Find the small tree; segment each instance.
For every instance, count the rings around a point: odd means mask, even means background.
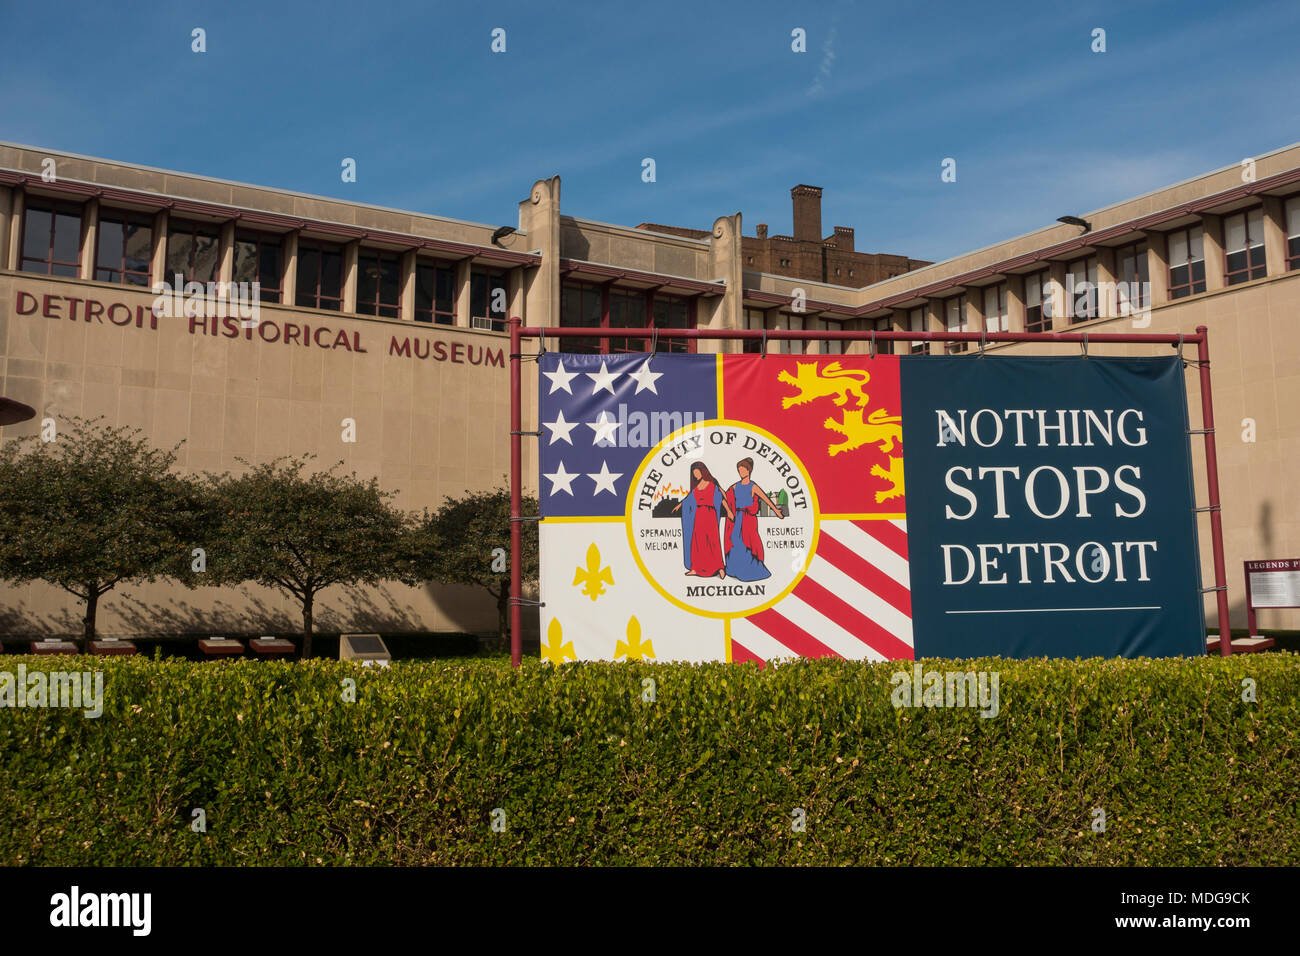
[[[310,658],[315,600],[320,591],[332,585],[377,584],[385,580],[407,579],[410,566],[406,516],[389,503],[393,493],[382,491],[374,478],[367,481],[333,472],[340,462],[327,471],[307,471],[312,456],[279,459],[254,467],[243,476],[215,478],[222,513],[215,554],[209,552],[210,584],[249,580],[281,590],[300,603],[303,625],[303,658]]]
[[[187,542],[200,519],[200,489],[171,472],[177,446],[170,450],[154,449],[138,429],[108,426],[101,420],[70,417],[51,442],[32,435],[0,445],[0,578],[16,582],[40,579],[60,586],[85,602],[82,637],[87,641],[94,640],[99,599],[123,581],[152,580],[160,576],[183,576],[188,569]]]
[[[504,488],[487,492],[467,492],[463,498],[449,498],[423,522],[423,533],[432,543],[424,549],[423,559],[415,563],[425,577],[444,584],[466,584],[484,588],[496,599],[498,614],[498,636],[505,640],[509,632],[510,571],[508,560],[510,545],[510,492]],[[521,523],[521,576],[524,583],[535,581],[538,575],[538,535],[536,522],[529,520]],[[524,495],[521,509],[525,517],[538,515],[537,500]]]

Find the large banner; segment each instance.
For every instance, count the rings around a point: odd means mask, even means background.
[[[548,660],[764,661],[794,656],[905,660],[921,657],[1203,655],[1204,631],[1182,364],[1178,358],[571,354],[549,352],[540,358],[541,654]]]

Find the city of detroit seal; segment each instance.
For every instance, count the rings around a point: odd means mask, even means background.
[[[819,520],[817,497],[806,470],[787,446],[763,429],[736,419],[713,419],[682,428],[662,440],[644,458],[633,477],[628,494],[626,520],[629,543],[640,570],[655,589],[676,606],[702,616],[722,618],[744,617],[768,609],[790,592],[804,574],[816,548]]]

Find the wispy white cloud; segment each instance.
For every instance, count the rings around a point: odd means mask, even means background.
[[[821,93],[830,79],[836,57],[834,46],[837,28],[837,24],[833,23],[822,46],[822,58],[814,81],[809,90],[810,95],[816,95]]]

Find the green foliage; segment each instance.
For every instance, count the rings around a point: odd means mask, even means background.
[[[105,673],[105,714],[97,720],[52,709],[6,711],[0,725],[0,863],[37,865],[464,864],[820,865],[824,864],[1177,865],[1294,865],[1300,862],[1300,809],[1295,796],[1295,764],[1300,741],[1300,669],[1295,655],[1269,654],[1221,659],[925,662],[926,668],[999,672],[1001,714],[986,720],[974,709],[894,709],[890,676],[911,664],[805,661],[759,670],[749,665],[529,664],[517,673],[500,663],[398,663],[385,671],[320,660],[303,664],[94,661]],[[84,668],[88,661],[26,659],[29,668]],[[208,833],[191,832],[188,807],[206,810]],[[1242,678],[1258,684],[1258,703],[1242,702]],[[1089,828],[1096,806],[1106,810],[1106,833]],[[792,832],[793,809],[806,810],[806,832]],[[343,702],[343,679],[356,680],[356,702]],[[489,815],[504,809],[506,831],[492,832]],[[654,703],[641,700],[646,677],[657,682]]]
[[[97,599],[123,581],[150,580],[163,575],[185,576],[188,568],[188,542],[196,532],[202,509],[198,489],[171,472],[176,450],[155,450],[137,429],[107,426],[99,419],[74,418],[65,421],[56,440],[47,444],[36,435],[3,443],[0,452],[0,578],[15,581],[41,579],[62,587],[87,602],[84,637],[94,638]]]
[[[461,498],[449,497],[432,515],[426,515],[420,533],[425,543],[415,561],[420,577],[446,584],[464,584],[485,588],[497,600],[500,637],[506,636],[510,577],[508,558],[510,551],[510,492],[504,488],[486,492],[468,492]],[[532,520],[521,522],[521,578],[526,583],[536,581],[538,576],[538,524]],[[521,510],[523,516],[535,516],[539,513],[537,500],[527,495],[522,497]],[[504,562],[494,564],[495,549],[501,549],[507,557]]]
[[[313,455],[299,458],[282,458],[254,467],[241,476],[212,479],[220,516],[209,555],[209,583],[216,584],[250,580],[279,589],[295,598],[303,609],[304,626],[303,657],[310,656],[315,596],[324,588],[338,584],[374,584],[403,577],[408,557],[408,517],[390,504],[393,493],[381,490],[376,479],[363,480],[354,475],[335,474],[337,466],[325,471],[309,471]]]

